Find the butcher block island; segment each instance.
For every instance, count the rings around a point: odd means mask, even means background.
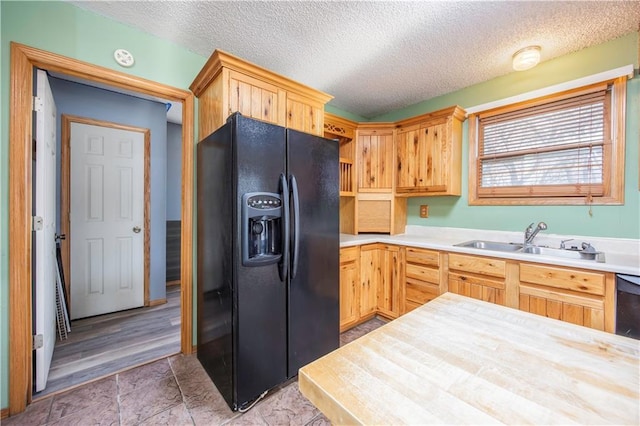
[[[639,341],[446,292],[434,300],[353,342],[299,369],[299,385],[301,392],[335,424],[425,424],[429,423],[460,424],[498,423],[513,424],[640,424],[640,380]]]

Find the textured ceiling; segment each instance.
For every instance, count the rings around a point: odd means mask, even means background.
[[[218,48],[335,96],[330,105],[367,118],[373,117],[512,72],[510,55],[524,46],[535,44],[542,46],[542,62],[638,30],[640,19],[640,1],[490,1],[414,2],[322,1],[71,1],[77,6],[111,18],[177,44],[206,57]]]

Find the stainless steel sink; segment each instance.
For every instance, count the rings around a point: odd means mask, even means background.
[[[590,260],[603,263],[605,260],[605,253],[596,251],[592,247],[588,246],[588,250],[557,249],[539,246],[533,246],[516,243],[510,243],[480,240],[474,240],[456,244],[454,246],[504,252],[529,254],[580,260]]]
[[[488,250],[494,251],[511,252],[517,252],[523,248],[523,244],[498,242],[479,240],[474,240],[466,242],[463,243],[455,244],[455,246]]]
[[[553,257],[558,257],[581,260],[595,260],[599,262],[604,262],[604,253],[600,252],[590,252],[562,249],[556,249],[547,247],[533,246],[527,246],[522,249],[522,253],[550,256]]]

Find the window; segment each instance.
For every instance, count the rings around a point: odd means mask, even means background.
[[[622,204],[624,191],[624,136],[626,77],[609,81],[469,115],[469,132],[470,144],[469,203],[473,205],[502,204]]]

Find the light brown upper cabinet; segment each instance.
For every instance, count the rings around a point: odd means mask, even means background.
[[[324,118],[324,104],[328,101],[323,101],[313,98],[305,96],[289,91],[286,97],[286,120],[285,127],[321,136],[323,136],[324,132],[323,124]]]
[[[360,127],[357,131],[357,139],[356,152],[358,156],[357,163],[358,172],[357,175],[357,186],[359,192],[386,192],[391,193],[393,190],[393,123],[377,123]]]
[[[395,175],[395,193],[399,196],[461,195],[461,162],[462,124],[466,112],[458,106],[448,108],[398,122],[396,143],[397,147]]]
[[[357,123],[329,113],[324,113],[324,137],[339,140],[340,170],[340,197],[346,196],[351,197],[355,196],[355,171],[353,166],[355,157],[355,135]]]
[[[356,234],[356,222],[355,218],[356,212],[356,190],[355,147],[356,143],[355,136],[356,130],[358,123],[352,121],[329,113],[325,113],[324,118],[324,137],[339,140],[340,152],[339,164],[340,164],[340,233]]]
[[[394,155],[394,123],[364,123],[356,130],[356,159],[355,163],[357,180],[356,220],[355,233],[374,232],[396,234],[404,232],[406,221],[406,199],[395,198],[393,181]]]
[[[199,140],[203,139],[224,124],[226,120],[232,113],[239,112],[246,116],[305,132],[322,136],[324,132],[324,105],[333,97],[325,93],[306,86],[239,58],[219,50],[215,50],[189,88],[199,100]]]

